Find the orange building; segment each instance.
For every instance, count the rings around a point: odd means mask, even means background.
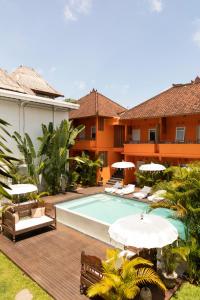
[[[195,81],[187,84],[178,84],[174,85],[169,89],[163,92],[135,107],[121,114],[120,123],[125,125],[125,137],[124,152],[125,160],[134,162],[137,167],[144,162],[157,161],[165,162],[174,165],[187,163],[191,161],[200,159],[200,78],[196,77]],[[126,182],[133,180],[133,172],[126,177]]]
[[[136,106],[129,110],[126,109],[94,90],[89,94],[79,100],[80,109],[70,113],[70,118],[74,120],[75,125],[82,124],[86,126],[85,131],[80,135],[79,139],[73,149],[75,154],[79,153],[84,150],[87,150],[91,157],[98,156],[102,157],[104,162],[104,166],[101,173],[103,183],[107,182],[114,171],[110,166],[114,162],[124,160],[134,162],[136,167],[145,162],[158,161],[172,165],[183,164],[200,159],[200,79],[198,76],[195,81],[185,84],[174,84],[171,88]],[[134,181],[134,169],[125,171],[125,184]]]
[[[72,111],[71,110],[69,118],[73,120],[75,126],[81,124],[85,125],[85,130],[81,133],[72,150],[72,155],[80,155],[82,151],[87,152],[91,158],[100,157],[103,162],[103,166],[98,177],[98,181],[101,181],[105,184],[110,178],[115,170],[111,168],[112,163],[123,160],[122,152],[123,152],[125,132],[124,131],[124,125],[119,125],[119,114],[125,111],[125,108],[93,89],[89,94],[78,100],[78,103],[81,109]]]

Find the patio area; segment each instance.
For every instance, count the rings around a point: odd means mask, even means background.
[[[83,250],[88,254],[97,256],[104,259],[106,250],[109,246],[95,239],[61,224],[58,223],[57,230],[40,229],[32,233],[23,235],[21,239],[14,243],[6,237],[1,234],[0,237],[0,250],[17,265],[29,276],[34,280],[54,298],[58,300],[71,299],[88,299],[84,295],[80,295],[79,291],[80,273],[80,257]],[[82,188],[75,192],[46,197],[46,201],[52,204],[81,197],[87,195],[103,192],[105,187],[92,187],[90,188]],[[166,300],[170,298],[172,291],[168,291],[164,297],[158,290],[154,290],[153,300]]]

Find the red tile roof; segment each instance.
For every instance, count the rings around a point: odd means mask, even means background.
[[[200,113],[200,79],[198,76],[195,80],[190,83],[184,84],[173,84],[173,86],[167,90],[138,105],[127,111],[121,114],[120,119],[128,119],[149,118],[160,117],[180,115]]]
[[[127,109],[123,107],[105,96],[99,93],[95,90],[93,89],[90,93],[83,97],[78,100],[77,102],[80,106],[79,110],[74,110],[70,111],[70,116],[69,114],[70,119],[80,118],[94,116],[99,115],[97,116],[112,117],[119,117],[119,114],[126,110]]]

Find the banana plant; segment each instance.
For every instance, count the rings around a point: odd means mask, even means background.
[[[39,173],[37,169],[38,168],[37,163],[37,156],[36,151],[34,147],[33,143],[28,133],[25,133],[24,137],[22,137],[19,133],[15,131],[13,135],[13,137],[17,144],[19,150],[23,157],[28,169],[28,173],[31,178],[32,178],[34,183],[37,185],[39,184]]]
[[[76,138],[80,132],[84,129],[84,125],[80,125],[74,128],[71,121],[65,120],[61,122],[60,126],[55,129],[53,128],[53,124],[49,123],[48,127],[45,125],[42,126],[43,136],[39,137],[40,145],[38,155],[40,158],[40,170],[45,180],[48,189],[50,193],[55,194],[62,190],[62,180],[68,181],[67,180],[69,169],[69,164],[72,160],[80,163],[84,162],[78,157],[69,157],[69,150],[74,144]]]
[[[14,158],[12,155],[12,151],[6,146],[7,141],[5,137],[6,136],[10,136],[9,132],[6,129],[6,127],[10,125],[10,124],[2,119],[0,119],[0,195],[2,195],[8,198],[10,198],[9,194],[6,192],[5,188],[8,188],[9,190],[9,186],[5,183],[3,179],[6,178],[4,179],[12,178],[12,175],[10,174],[10,170],[13,165],[13,161],[18,161],[18,159]]]

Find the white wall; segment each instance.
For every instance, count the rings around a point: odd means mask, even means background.
[[[37,137],[41,135],[42,131],[41,130],[41,124],[47,124],[52,121],[55,125],[55,126],[59,125],[61,121],[68,118],[68,112],[66,108],[65,111],[59,109],[48,106],[43,106],[36,104],[23,104],[19,101],[15,100],[12,101],[5,99],[0,98],[0,118],[8,122],[13,126],[8,126],[8,130],[12,135],[14,131],[16,131],[23,135],[26,131],[29,134],[36,148],[38,144]],[[20,157],[16,144],[14,140],[6,137],[8,144],[9,148],[13,151],[14,155]]]

